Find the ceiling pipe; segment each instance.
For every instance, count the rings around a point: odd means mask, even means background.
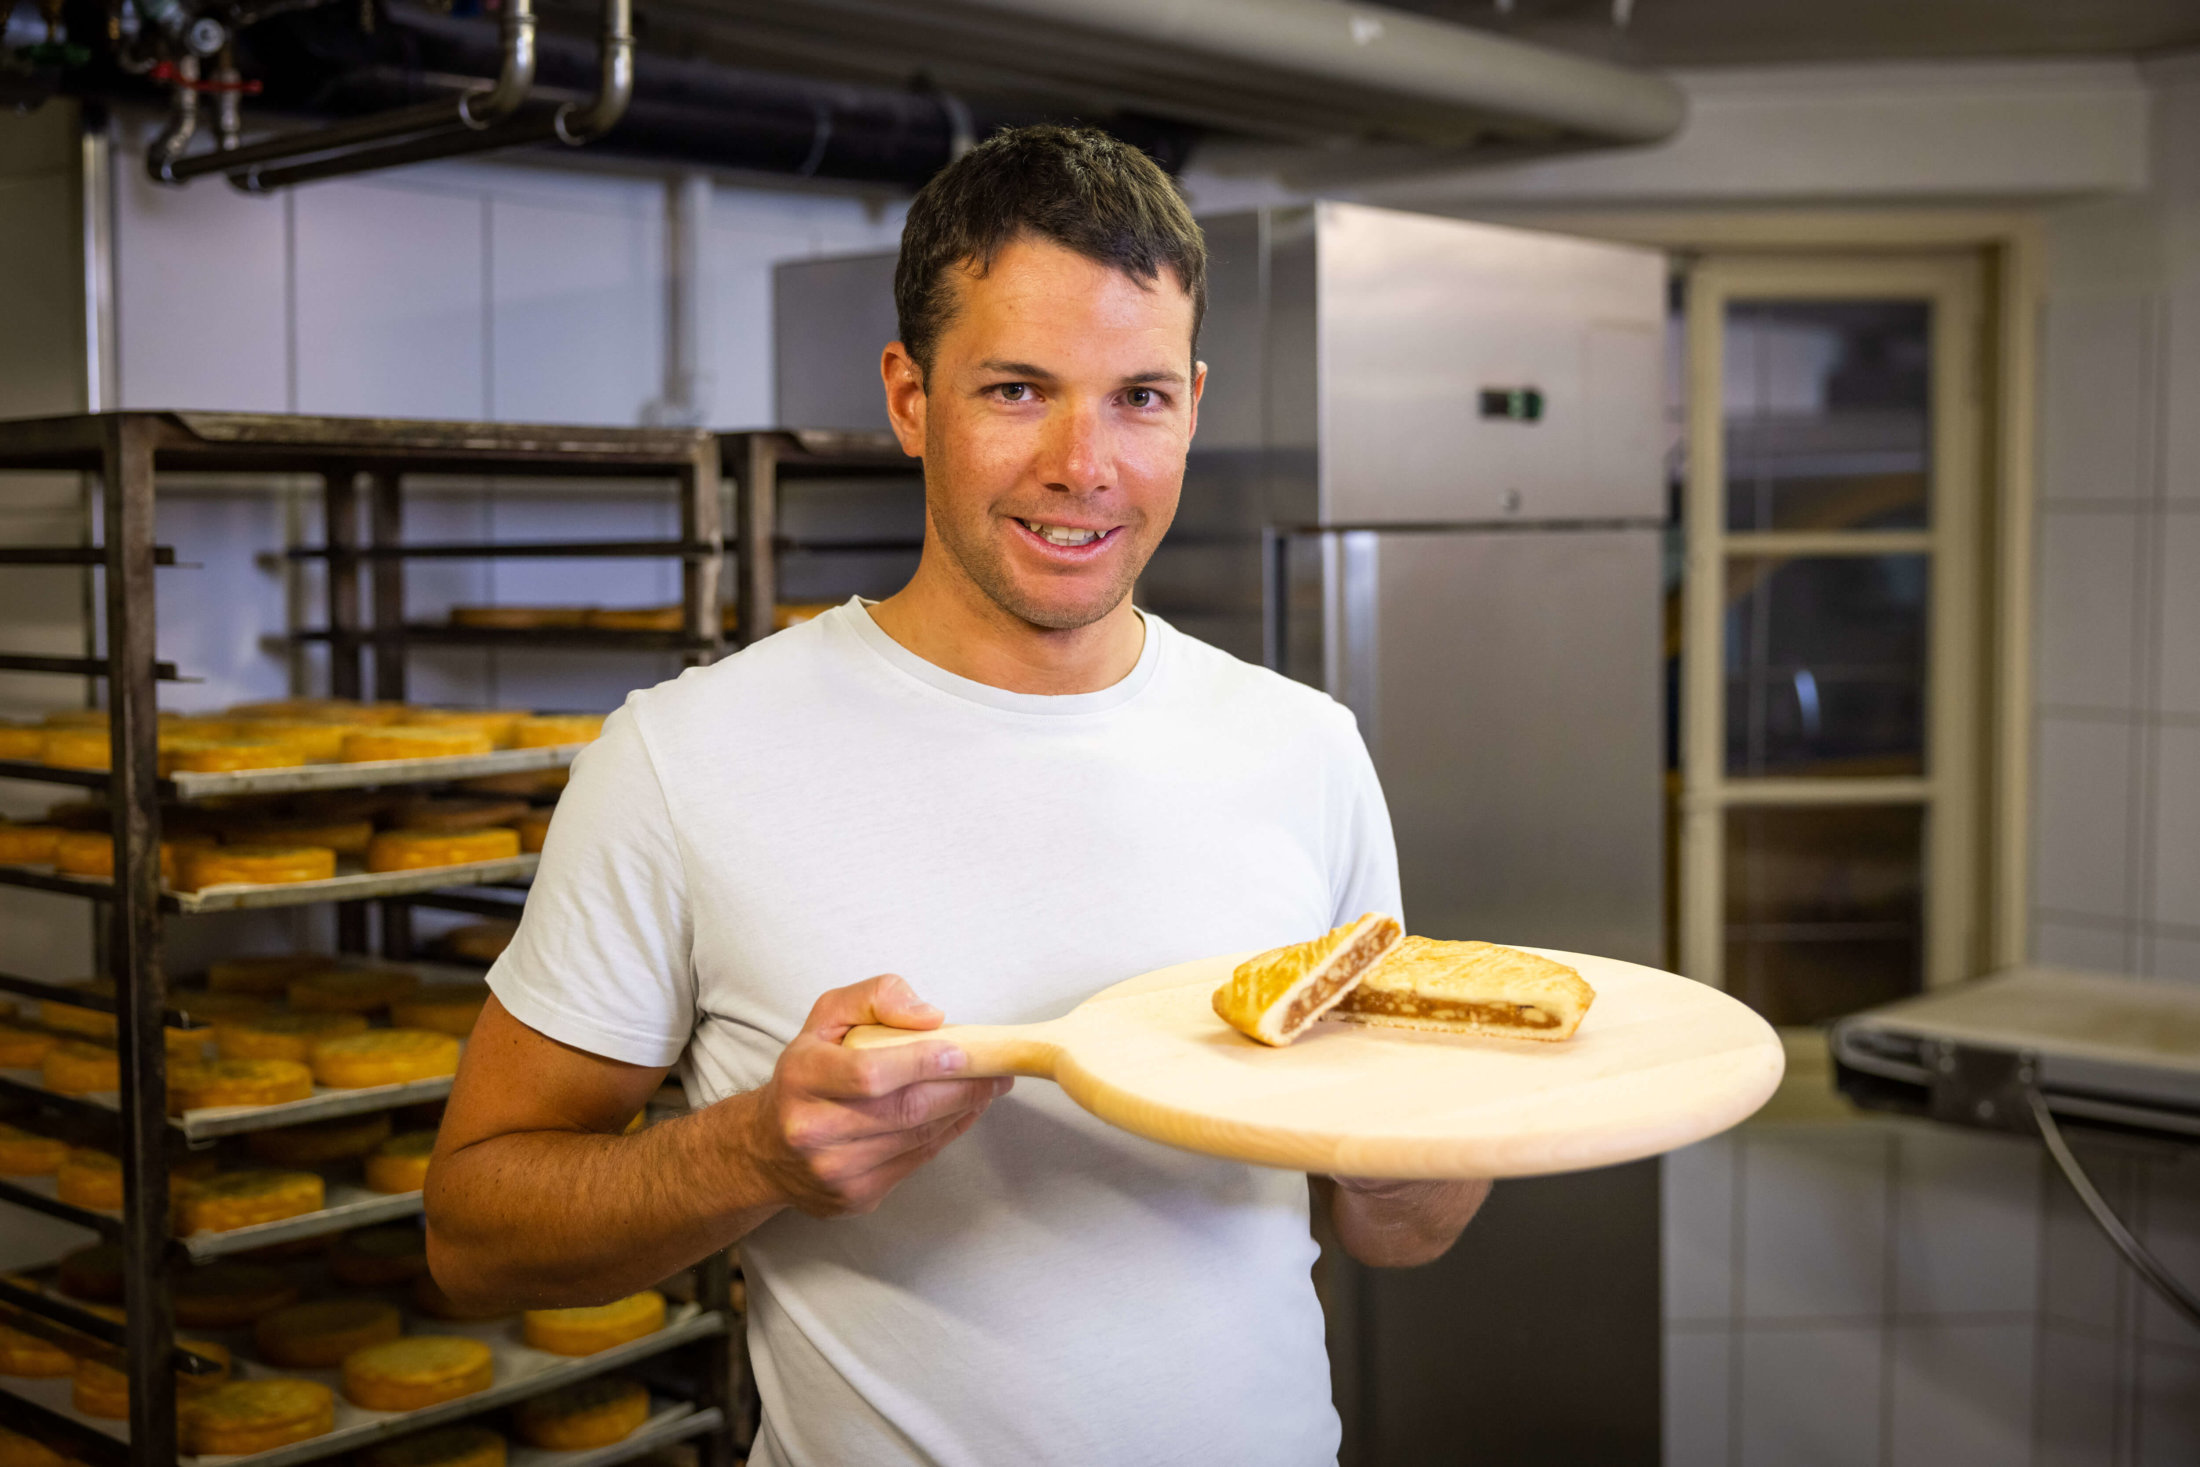
[[[535,103],[499,123],[475,132],[447,131],[363,147],[300,163],[244,169],[230,177],[247,191],[258,192],[334,177],[557,139],[570,146],[580,146],[609,132],[626,112],[633,97],[635,70],[632,0],[603,0],[598,88],[591,101],[550,106]]]
[[[536,63],[536,23],[531,0],[507,0],[500,27],[502,64],[492,86],[470,89],[453,100],[441,100],[266,139],[256,143],[161,162],[148,157],[155,179],[175,184],[213,172],[231,173],[233,181],[262,165],[294,161],[396,138],[440,133],[471,134],[486,131],[518,111],[533,83]]]

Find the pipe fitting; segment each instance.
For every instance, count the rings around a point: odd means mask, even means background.
[[[177,81],[172,90],[172,100],[169,120],[149,148],[147,159],[148,172],[156,182],[177,183],[182,181],[173,173],[173,166],[186,150],[197,131],[199,122],[199,100],[196,85],[199,79],[199,57],[187,53],[174,62]]]
[[[600,81],[597,95],[584,109],[572,103],[559,107],[552,124],[557,137],[567,145],[578,146],[606,134],[623,116],[633,95],[635,41],[632,24],[632,0],[604,0],[600,60]]]

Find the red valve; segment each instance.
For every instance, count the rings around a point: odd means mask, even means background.
[[[181,86],[188,90],[204,94],[234,93],[252,95],[260,94],[264,85],[257,79],[232,81],[210,80],[183,80],[172,62],[162,61],[154,65],[147,74],[154,82]]]

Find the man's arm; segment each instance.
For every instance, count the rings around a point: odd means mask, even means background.
[[[1327,1207],[1337,1239],[1355,1260],[1373,1267],[1412,1267],[1434,1261],[1450,1248],[1489,1195],[1491,1184],[1487,1179],[1460,1181],[1397,1181],[1309,1176],[1316,1202]]]
[[[599,1303],[641,1290],[736,1240],[787,1206],[819,1217],[869,1212],[904,1178],[971,1126],[1012,1081],[949,1079],[967,1063],[962,1051],[945,1042],[845,1051],[839,1041],[857,1023],[932,1029],[943,1017],[891,974],[823,994],[765,1085],[628,1136],[620,1133],[660,1085],[665,1069],[618,1062],[557,1042],[520,1022],[491,997],[472,1035],[440,1129],[425,1189],[428,1261],[439,1285],[459,1303],[534,1308]]]

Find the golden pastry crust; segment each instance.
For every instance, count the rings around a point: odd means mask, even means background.
[[[108,770],[111,766],[111,735],[103,720],[98,726],[76,727],[49,727],[41,739],[39,758],[42,763],[54,767],[96,770]]]
[[[325,1434],[335,1426],[334,1395],[327,1387],[312,1381],[280,1377],[233,1381],[193,1395],[178,1410],[185,1450],[197,1454],[242,1454],[258,1452]]]
[[[330,849],[340,856],[361,856],[371,842],[375,827],[371,820],[330,821],[281,820],[227,823],[219,828],[223,841],[237,845],[319,847]]]
[[[320,1165],[367,1156],[390,1139],[393,1127],[388,1113],[379,1113],[249,1133],[245,1145],[255,1159],[273,1166],[289,1168]]]
[[[585,625],[597,630],[652,632],[680,632],[685,627],[685,610],[680,605],[642,608],[600,608],[589,611]]]
[[[176,988],[170,990],[169,1005],[203,1024],[214,1025],[220,1022],[262,1016],[270,1011],[270,1001],[255,994]],[[210,1029],[200,1033],[200,1037],[211,1043],[214,1035]]]
[[[114,872],[112,836],[104,831],[65,830],[57,841],[54,860],[55,869],[63,874],[89,878],[112,879]],[[213,846],[212,837],[192,834],[183,834],[161,841],[159,847],[160,879],[164,885],[173,886],[180,854],[187,849]]]
[[[262,1315],[254,1324],[255,1349],[264,1361],[285,1368],[334,1368],[355,1351],[399,1338],[403,1331],[401,1316],[394,1306],[372,1299],[326,1299],[291,1305]]]
[[[648,1335],[664,1325],[666,1309],[664,1296],[653,1289],[604,1305],[578,1308],[524,1311],[522,1328],[525,1344],[551,1353],[570,1356],[588,1355]]]
[[[45,866],[54,864],[57,846],[63,832],[61,826],[0,822],[0,864]]]
[[[182,1236],[230,1230],[319,1211],[325,1204],[325,1185],[320,1175],[306,1172],[264,1170],[222,1173],[202,1181],[176,1184],[174,1194],[175,1231]]]
[[[109,1419],[127,1419],[129,1412],[129,1381],[124,1371],[88,1356],[78,1360],[72,1383],[72,1404],[84,1414]],[[176,1373],[179,1398],[217,1386],[228,1379],[232,1364],[229,1351],[218,1343],[181,1338],[175,1343],[219,1362],[220,1370],[206,1374]]]
[[[399,830],[417,832],[462,832],[506,825],[528,814],[531,807],[525,800],[469,797],[440,797],[407,801],[395,811],[393,823]]]
[[[236,992],[272,998],[284,997],[290,983],[306,975],[333,970],[341,965],[333,956],[313,953],[244,956],[214,961],[208,968],[207,987],[214,992]]]
[[[1218,1017],[1249,1037],[1274,1047],[1288,1044],[1317,1019],[1334,1007],[1366,972],[1399,944],[1403,931],[1395,918],[1371,913],[1312,940],[1264,952],[1240,964],[1213,995],[1212,1006]]]
[[[0,1068],[17,1069],[33,1069],[41,1066],[44,1059],[57,1042],[51,1035],[0,1025]]]
[[[366,1017],[355,1013],[302,1013],[275,1011],[254,1016],[218,1021],[214,1028],[216,1053],[225,1059],[278,1059],[307,1064],[316,1044],[366,1031]]]
[[[516,935],[518,924],[512,921],[490,920],[465,925],[446,933],[440,941],[443,950],[453,957],[474,963],[490,964],[500,957]]]
[[[452,606],[448,622],[454,627],[499,630],[528,630],[550,628],[572,628],[584,625],[589,609],[584,607],[534,606],[462,606]]]
[[[477,729],[406,725],[353,733],[345,739],[342,750],[342,762],[371,762],[491,753],[495,746],[493,738]]]
[[[173,1294],[176,1322],[181,1327],[208,1329],[238,1328],[252,1323],[267,1313],[296,1302],[300,1290],[276,1270],[262,1265],[234,1262],[218,1262],[180,1272],[175,1279]]]
[[[408,969],[389,967],[363,967],[326,970],[293,980],[287,992],[291,1010],[301,1013],[336,1013],[371,1014],[412,993],[420,987],[420,975]]]
[[[0,1467],[75,1467],[75,1459],[66,1457],[37,1439],[0,1428]]]
[[[523,853],[540,853],[544,847],[554,811],[545,810],[531,813],[516,820],[513,825],[520,838],[520,848]]]
[[[433,1318],[450,1322],[478,1322],[507,1317],[513,1311],[500,1309],[471,1309],[460,1305],[446,1294],[430,1275],[424,1273],[413,1281],[411,1295],[414,1306],[419,1312]]]
[[[66,1142],[26,1131],[11,1125],[0,1124],[0,1176],[41,1176],[54,1174],[67,1158],[70,1149]]]
[[[559,715],[536,715],[520,720],[513,729],[512,742],[513,747],[550,747],[588,743],[600,736],[604,720],[604,715],[563,714]]]
[[[83,1094],[114,1091],[119,1088],[119,1061],[116,1051],[83,1041],[64,1041],[56,1044],[46,1056],[41,1067],[42,1081],[46,1088],[60,1094]]]
[[[469,1425],[426,1432],[359,1452],[356,1467],[506,1467],[507,1443],[499,1433],[486,1427]]]
[[[40,1000],[37,1019],[48,1029],[112,1041],[118,1028],[116,1016],[111,1012],[50,1000]],[[109,997],[114,994],[114,985],[110,980],[93,978],[71,982],[66,986],[86,993]]]
[[[361,1288],[376,1288],[409,1282],[428,1272],[424,1235],[420,1228],[407,1223],[355,1230],[339,1237],[327,1256],[329,1272],[339,1282]]]
[[[363,1409],[387,1411],[413,1410],[469,1395],[487,1388],[494,1379],[494,1359],[487,1344],[466,1336],[424,1335],[402,1338],[356,1351],[342,1362],[343,1391],[347,1399]]]
[[[488,990],[483,984],[432,984],[391,1005],[392,1022],[398,1027],[433,1031],[464,1038],[470,1034],[487,1000]]]
[[[1535,954],[1482,942],[1453,942],[1409,936],[1389,958],[1370,971],[1331,1016],[1361,1024],[1556,1042],[1572,1037],[1593,1001],[1594,991],[1575,969]]]
[[[182,772],[230,772],[295,767],[311,762],[300,742],[268,738],[181,738],[164,742],[158,761],[159,772],[164,776]]]
[[[450,1035],[415,1029],[374,1030],[324,1042],[313,1047],[312,1064],[317,1081],[331,1088],[353,1089],[392,1084],[455,1074],[461,1051],[460,1040]]]
[[[75,1357],[58,1345],[12,1326],[0,1325],[0,1375],[30,1378],[57,1378],[73,1375],[75,1367]]]
[[[35,762],[40,759],[46,730],[41,726],[5,722],[0,724],[0,759]]]
[[[368,871],[381,873],[450,866],[509,858],[521,854],[519,833],[507,828],[487,828],[461,831],[426,831],[396,830],[379,833],[371,843],[365,861]]]
[[[123,1254],[119,1243],[98,1243],[65,1255],[58,1265],[57,1280],[60,1291],[71,1298],[109,1304],[121,1303],[124,1291]]]
[[[111,1154],[88,1148],[74,1148],[56,1170],[56,1186],[59,1199],[73,1205],[97,1209],[119,1209],[124,1203],[124,1183],[119,1159]]]
[[[295,1061],[275,1059],[220,1059],[172,1067],[168,1075],[170,1113],[180,1116],[191,1110],[227,1106],[264,1106],[305,1099],[313,1093],[313,1078],[307,1066]]]
[[[336,853],[332,848],[307,846],[251,846],[237,845],[187,851],[181,856],[177,889],[191,891],[232,884],[260,885],[287,884],[330,879],[336,875]]]
[[[647,1389],[638,1381],[625,1376],[611,1375],[590,1379],[525,1400],[514,1411],[514,1425],[519,1438],[530,1446],[548,1450],[582,1450],[611,1445],[627,1438],[649,1418],[650,1402]]]
[[[509,747],[513,730],[521,720],[532,715],[529,710],[461,709],[422,708],[413,710],[404,721],[404,726],[472,731],[484,735],[497,747]]]
[[[364,1163],[365,1183],[372,1190],[387,1193],[398,1193],[422,1190],[436,1138],[436,1131],[425,1130],[402,1133],[379,1145]]]

